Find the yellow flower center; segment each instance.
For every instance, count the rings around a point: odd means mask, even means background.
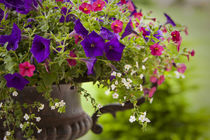
[[[98,4],[99,9],[101,6],[101,4]]]
[[[88,8],[84,8],[84,11],[88,11]]]

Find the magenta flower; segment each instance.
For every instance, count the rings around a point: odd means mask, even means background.
[[[19,90],[21,90],[30,82],[28,80],[24,78],[18,73],[13,73],[15,74],[8,74],[3,77],[6,79],[7,83],[7,87],[11,88],[11,87],[15,88]]]
[[[190,53],[191,56],[195,56],[195,50],[192,50]]]
[[[19,73],[23,76],[25,76],[32,77],[35,70],[35,66],[29,63],[29,62],[26,62],[19,64]]]
[[[117,38],[116,36],[115,38],[114,38],[108,42],[106,43],[105,50],[105,54],[108,60],[115,61],[120,61],[122,56],[123,51],[125,47],[123,44],[121,44]]]
[[[12,50],[15,51],[18,47],[18,45],[21,39],[21,31],[16,24],[13,24],[13,26],[12,33],[9,35],[1,35],[0,38],[0,44],[3,45],[7,42],[8,42],[7,49],[8,51]]]
[[[75,66],[77,63],[78,62],[74,59],[67,59],[68,64],[71,66]],[[72,51],[71,50],[69,56],[75,58],[73,57],[77,57],[75,53]]]
[[[93,74],[94,63],[95,64],[97,60],[96,58],[91,58],[89,59],[79,59],[84,62],[85,62],[88,70],[87,73],[89,75]]]
[[[105,5],[105,2],[102,0],[99,0],[95,1],[92,5],[93,11],[101,11]]]
[[[149,91],[149,98],[152,98],[157,89],[156,87],[152,87]]]
[[[81,35],[83,37],[87,36],[89,32],[86,30],[86,29],[82,24],[79,19],[75,21],[75,25],[74,29],[78,35]]]
[[[37,35],[35,35],[32,45],[32,47],[30,51],[36,59],[38,63],[39,63],[43,62],[47,57],[48,59],[48,57],[50,53],[50,40],[49,40]]]
[[[164,75],[161,75],[158,80],[157,84],[160,86],[165,80],[165,79]]]
[[[102,27],[100,30],[100,35],[103,39],[108,40],[110,40],[115,37],[115,34],[106,28]]]
[[[164,13],[165,16],[167,20],[165,24],[171,24],[172,26],[176,26],[175,22],[174,22],[168,14]]]
[[[90,33],[81,43],[81,46],[82,44],[84,50],[87,57],[92,57],[101,56],[103,55],[104,45],[105,47],[105,42],[103,38],[94,31]]]
[[[151,54],[155,56],[159,56],[163,54],[162,53],[164,50],[164,48],[158,44],[157,43],[155,44],[150,46]]]
[[[83,3],[79,6],[79,10],[86,14],[89,14],[92,10],[92,5],[87,3]]]
[[[123,27],[123,22],[119,20],[115,20],[111,25],[111,27],[114,32],[114,33],[118,33],[122,31]]]
[[[172,39],[175,43],[177,43],[181,41],[181,37],[180,32],[175,30],[176,31],[174,31],[171,33]]]
[[[158,79],[154,76],[151,76],[150,78],[150,82],[155,83],[156,83]]]
[[[181,73],[185,73],[185,72],[187,68],[185,64],[177,64],[177,71]]]

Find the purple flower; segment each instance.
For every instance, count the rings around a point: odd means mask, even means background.
[[[39,63],[43,62],[47,57],[48,59],[48,57],[50,53],[50,40],[49,40],[37,35],[35,35],[32,45],[32,47],[30,51],[36,59],[38,63]]]
[[[163,32],[160,30],[158,30],[153,36],[159,40],[163,37]]]
[[[122,39],[129,35],[133,33],[137,34],[138,33],[134,31],[131,25],[132,23],[132,21],[130,20],[127,25],[124,32],[121,37],[121,39]]]
[[[172,26],[176,26],[175,22],[172,20],[170,16],[165,13],[164,12],[165,18],[166,16],[167,22],[164,24],[171,24]]]
[[[106,40],[110,40],[115,37],[115,34],[106,28],[102,27],[100,30],[100,35]]]
[[[73,21],[75,21],[75,16],[72,14],[68,14],[72,11],[69,9],[69,11],[66,7],[62,7],[61,9],[61,13],[62,15],[59,21],[60,21],[60,23],[68,22]]]
[[[114,38],[110,41],[106,43],[105,49],[105,53],[108,60],[115,61],[120,61],[122,56],[123,51],[125,47],[123,44],[121,44],[117,38],[116,36],[115,38]]]
[[[0,7],[0,23],[4,17],[4,12]]]
[[[78,34],[84,37],[88,35],[89,32],[88,32],[82,24],[79,19],[75,21],[75,25],[74,29],[76,32]]]
[[[88,70],[87,74],[89,74],[87,75],[93,74],[94,63],[95,64],[97,60],[96,58],[91,58],[89,59],[81,59],[81,61],[85,62]]]
[[[19,90],[22,90],[25,86],[26,85],[30,82],[29,81],[21,76],[19,73],[16,73],[12,74],[8,74],[3,77],[7,80],[7,87],[11,88],[9,87],[11,87],[15,88]]]
[[[8,51],[12,49],[14,52],[18,47],[18,45],[21,39],[21,31],[16,24],[13,24],[13,26],[12,33],[9,35],[1,35],[0,38],[0,44],[3,45],[7,42],[8,42],[7,49]]]
[[[105,42],[103,38],[94,31],[90,33],[81,43],[81,46],[82,44],[84,50],[87,57],[92,57],[101,56],[103,55],[104,45],[105,47]]]

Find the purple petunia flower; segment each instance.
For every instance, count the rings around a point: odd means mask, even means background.
[[[90,33],[81,43],[81,46],[82,44],[84,50],[87,57],[92,57],[101,56],[103,55],[104,45],[105,47],[105,42],[103,38],[94,31]]]
[[[153,36],[159,40],[163,37],[163,32],[160,30],[159,30],[156,32],[155,33]]]
[[[4,17],[4,12],[0,7],[0,23]]]
[[[164,13],[165,16],[167,20],[168,21],[164,24],[171,24],[172,26],[176,26],[176,24],[171,18],[168,14]]]
[[[68,14],[72,11],[69,9],[68,11],[67,7],[62,7],[61,9],[61,13],[62,15],[59,21],[60,21],[60,23],[68,22],[73,21],[77,20],[76,19],[74,15],[72,14]]]
[[[15,74],[8,74],[3,77],[7,80],[7,87],[11,88],[9,87],[11,87],[15,88],[19,90],[22,90],[25,86],[26,85],[30,82],[29,81],[23,77],[18,73],[13,73]]]
[[[18,47],[18,45],[21,39],[21,31],[16,24],[13,24],[13,26],[12,33],[9,35],[1,35],[0,38],[0,44],[3,45],[7,42],[8,42],[7,49],[8,51],[12,50],[15,51]]]
[[[114,38],[110,41],[106,43],[105,49],[105,53],[108,60],[115,61],[120,61],[122,56],[123,51],[125,47],[123,44],[121,44],[117,38],[116,36],[115,38]]]
[[[38,63],[39,63],[43,62],[47,57],[48,59],[48,57],[50,53],[50,40],[49,40],[37,35],[35,35],[32,45],[32,47],[30,51],[36,59]]]
[[[95,64],[97,60],[96,58],[91,58],[89,59],[81,59],[81,61],[85,62],[88,70],[87,74],[89,74],[87,75],[93,74],[94,63]]]
[[[127,25],[123,34],[122,33],[121,39],[122,39],[129,35],[133,33],[138,34],[138,33],[134,31],[131,25],[132,23],[132,21],[130,20]]]
[[[89,32],[88,32],[82,24],[79,19],[75,21],[75,25],[74,29],[76,32],[78,34],[84,37],[88,35]]]
[[[115,37],[115,34],[106,28],[102,27],[100,30],[100,35],[106,40],[110,40]]]

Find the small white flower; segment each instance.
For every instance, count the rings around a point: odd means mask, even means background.
[[[127,64],[127,65],[124,66],[126,72],[127,71],[131,68],[132,68],[132,66]]]
[[[122,78],[122,83],[126,83],[127,82],[125,78]]]
[[[139,66],[138,62],[136,62],[136,63],[136,67],[138,70]]]
[[[36,121],[39,122],[41,119],[41,117],[36,117]]]
[[[118,85],[118,81],[115,81],[115,85]]]
[[[55,110],[55,106],[51,106],[51,110]]]
[[[147,113],[145,112],[143,114],[145,117]]]
[[[111,86],[112,91],[113,89],[114,91],[116,87],[113,83]]]
[[[119,95],[116,93],[115,93],[111,96],[113,96],[113,99],[118,99]]]
[[[137,72],[133,70],[132,70],[131,73],[131,75],[133,75]]]
[[[135,116],[130,116],[129,121],[132,123],[136,121],[136,120]]]
[[[147,118],[145,118],[144,121],[148,123],[152,122]]]
[[[22,129],[23,128],[23,124],[21,123],[19,127]]]
[[[132,80],[129,78],[127,78],[127,81],[130,83],[132,83]]]
[[[99,105],[97,106],[99,109],[103,107],[102,106],[101,104],[97,104]]]
[[[122,103],[122,106],[126,105],[124,104],[126,103]]]
[[[185,75],[180,73],[177,71],[173,72],[175,73],[177,79],[182,78],[184,79],[185,77]]]
[[[25,120],[28,120],[29,119],[29,115],[27,114],[25,114],[24,117]]]
[[[123,75],[121,73],[117,73],[117,76],[120,77]]]
[[[41,133],[42,131],[42,129],[38,129],[37,132],[37,133]]]
[[[4,136],[3,140],[8,140],[6,136]]]
[[[108,95],[110,94],[110,90],[109,89],[105,91],[105,94]]]
[[[6,136],[10,136],[11,134],[11,132],[7,131],[6,132]]]
[[[143,91],[143,87],[141,83],[140,86],[140,91]]]
[[[59,107],[59,103],[55,103],[55,107]]]
[[[18,97],[18,92],[16,91],[15,90],[12,94],[12,96],[16,97],[17,95]]]
[[[143,64],[142,66],[142,69],[145,70],[146,70],[146,68]]]
[[[41,104],[39,108],[38,109],[38,113],[39,111],[44,109],[44,104]]]
[[[153,98],[151,98],[149,102],[150,102],[151,105],[153,101]]]
[[[140,74],[140,79],[143,79],[144,75],[142,74]]]
[[[148,59],[148,57],[147,57],[141,62],[145,63]]]
[[[144,115],[140,115],[139,120],[139,121],[144,122],[145,120],[145,116]]]
[[[117,73],[114,71],[111,73],[111,76],[116,76]]]
[[[126,96],[124,96],[124,100],[126,100]]]
[[[59,103],[60,107],[62,107],[66,105],[66,104],[62,99]]]
[[[0,104],[0,109],[2,107],[3,103],[1,101]]]

